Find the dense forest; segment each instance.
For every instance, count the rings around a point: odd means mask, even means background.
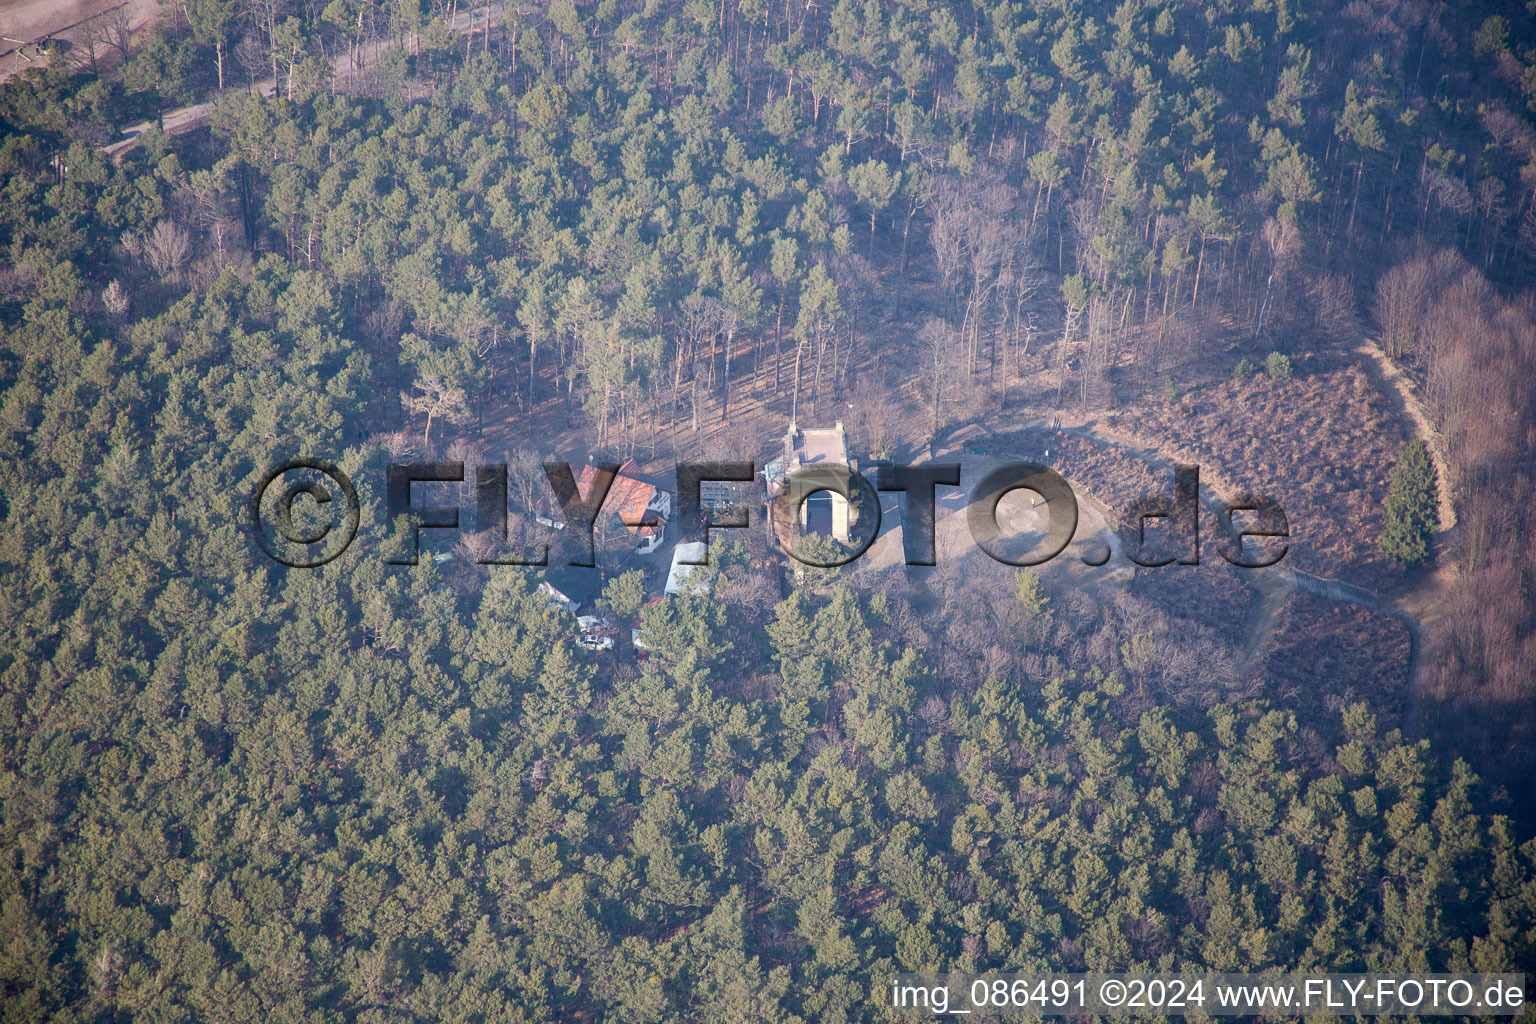
[[[885,1019],[876,990],[899,969],[1528,970],[1536,966],[1536,558],[1526,542],[1536,516],[1536,6],[1385,0],[1122,0],[583,0],[470,9],[468,0],[164,0],[151,25],[93,20],[0,87],[0,1020],[828,1021]],[[1271,615],[1333,660],[1221,641],[1222,614],[1246,584],[1140,574],[1124,594],[1006,568],[797,572],[754,531],[716,542],[702,591],[649,601],[644,573],[598,571],[596,612],[644,630],[645,649],[588,650],[575,616],[548,602],[539,570],[474,566],[469,537],[450,560],[386,565],[385,464],[432,457],[512,463],[512,506],[530,510],[541,457],[749,458],[771,449],[789,419],[845,417],[865,457],[926,454],[979,418],[1016,426],[1057,415],[1113,415],[1122,448],[1056,434],[1075,481],[1120,508],[1134,443],[1168,437],[1234,477],[1267,458],[1295,485],[1296,563],[1414,612],[1414,631],[1292,601]],[[292,457],[334,459],[358,483],[365,525],[353,551],[317,570],[289,570],[262,555],[243,518],[256,480]],[[1404,439],[1357,349],[1404,379],[1434,444]]]

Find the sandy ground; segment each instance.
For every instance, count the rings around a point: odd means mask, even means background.
[[[1079,507],[1076,531],[1065,550],[1038,568],[1044,581],[1072,580],[1075,586],[1118,589],[1127,585],[1135,569],[1120,550],[1119,538],[1110,527],[1104,511],[1081,486],[1072,487]],[[940,565],[979,560],[978,565],[990,564],[991,558],[978,546],[971,533],[967,515],[971,498],[970,490],[992,470],[1010,459],[951,452],[939,455],[934,461],[962,463],[960,487],[938,487],[936,506],[936,559]],[[998,503],[997,518],[1002,540],[1016,558],[1026,553],[1036,556],[1044,553],[1048,509],[1033,492],[1021,489],[1008,494]],[[882,495],[885,516],[879,537],[858,563],[859,568],[877,570],[903,562],[903,531],[899,517],[887,514],[901,499],[894,495]],[[1090,562],[1103,562],[1107,546],[1109,554],[1107,563],[1092,566]]]
[[[0,81],[21,71],[40,60],[36,43],[45,37],[54,37],[76,44],[81,23],[126,4],[123,0],[0,0],[0,36],[6,37],[0,44]],[[152,20],[158,15],[158,3],[154,0],[126,0],[130,24],[135,31]]]

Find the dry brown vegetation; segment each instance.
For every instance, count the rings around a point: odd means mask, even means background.
[[[1008,437],[1022,452],[1051,451],[1051,466],[1072,481],[1085,487],[1098,499],[1114,510],[1123,509],[1141,495],[1162,492],[1170,487],[1171,477],[1159,474],[1154,466],[1134,454],[1096,440],[1068,432],[1039,430],[1019,432]]]
[[[1300,591],[1292,591],[1274,617],[1272,631],[1262,650],[1262,671],[1268,697],[1320,718],[1326,710],[1363,699],[1382,716],[1395,715],[1403,724],[1413,705],[1404,682],[1408,674],[1411,643],[1407,628],[1392,615],[1352,605],[1344,605]]]
[[[1292,537],[1288,558],[1293,566],[1316,575],[1342,578],[1374,589],[1390,586],[1403,578],[1382,559],[1375,545],[1391,462],[1406,439],[1387,399],[1376,389],[1353,356],[1315,356],[1302,364],[1296,377],[1283,383],[1261,375],[1214,384],[1186,397],[1154,404],[1108,418],[1113,427],[1141,438],[1155,438],[1159,447],[1201,465],[1203,484],[1270,495],[1286,510]]]
[[[1240,648],[1246,643],[1255,615],[1259,594],[1246,576],[1251,572],[1225,564],[1209,547],[1204,548],[1202,564],[1196,567],[1172,566],[1138,569],[1132,584],[1131,594],[1155,603],[1169,615],[1205,627],[1230,644]]]

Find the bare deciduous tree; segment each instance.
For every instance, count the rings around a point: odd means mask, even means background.
[[[162,278],[176,277],[185,265],[191,253],[191,239],[186,231],[169,219],[159,220],[143,241],[144,256]]]
[[[909,422],[910,412],[898,393],[884,387],[877,387],[866,393],[861,388],[849,417],[849,428],[853,434],[859,436],[870,455],[877,459],[890,459],[901,439],[903,427]]]
[[[1272,255],[1271,269],[1266,281],[1264,297],[1259,311],[1254,333],[1255,339],[1261,336],[1266,318],[1271,305],[1273,289],[1278,277],[1282,283],[1292,257],[1300,250],[1300,235],[1295,225],[1291,221],[1271,218],[1264,225],[1263,238]]]
[[[508,483],[514,504],[525,510],[535,510],[538,506],[538,495],[547,492],[549,487],[539,453],[531,449],[519,448],[508,457]]]
[[[372,435],[371,442],[382,446],[390,453],[391,457],[397,460],[408,458],[416,453],[414,436],[403,430]]]
[[[126,314],[129,308],[129,298],[126,291],[117,279],[113,279],[103,290],[101,295],[103,306],[109,314],[115,317],[121,317]]]
[[[927,321],[919,333],[926,373],[926,398],[930,414],[930,439],[937,437],[943,408],[951,401],[960,383],[959,374],[962,364],[957,340],[953,328],[943,320],[933,318]]]
[[[461,437],[453,440],[448,447],[446,453],[448,459],[464,464],[465,468],[464,480],[459,483],[460,506],[472,503],[475,484],[475,466],[483,461],[484,450],[482,445],[473,439]]]
[[[959,320],[958,337],[964,373],[974,376],[982,359],[984,339],[990,340],[989,379],[999,364],[999,334],[1006,339],[1008,325],[1023,313],[1023,303],[1036,287],[1032,235],[1027,221],[1021,218],[1015,190],[1005,184],[996,172],[985,170],[966,178],[945,179],[936,183],[931,207],[933,221],[930,236],[940,275],[940,283],[947,302],[946,315]]]
[[[120,58],[124,60],[128,59],[128,49],[133,27],[131,23],[130,5],[125,3],[104,13],[90,23],[100,42],[118,51]]]
[[[1389,270],[1378,282],[1375,300],[1375,314],[1382,346],[1389,356],[1396,359],[1416,350],[1429,298],[1429,268],[1426,262],[1417,260]]]

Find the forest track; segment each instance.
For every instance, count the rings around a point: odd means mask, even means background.
[[[1260,578],[1259,588],[1261,596],[1258,610],[1250,624],[1243,651],[1243,664],[1251,669],[1257,666],[1269,640],[1275,630],[1275,621],[1290,595],[1290,589],[1265,576]]]
[[[1366,338],[1354,350],[1364,357],[1368,373],[1375,378],[1379,389],[1395,399],[1400,417],[1412,424],[1414,437],[1425,442],[1437,471],[1439,531],[1442,535],[1455,527],[1457,519],[1453,497],[1455,480],[1443,442],[1419,400],[1412,382],[1373,339]]]

